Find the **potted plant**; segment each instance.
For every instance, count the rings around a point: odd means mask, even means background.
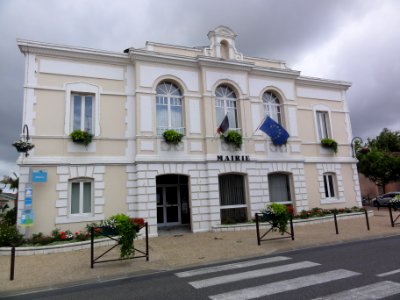
[[[400,195],[397,195],[390,200],[390,204],[395,211],[400,210]]]
[[[110,229],[114,229],[115,233],[109,235],[119,235],[118,243],[120,244],[120,258],[127,258],[133,255],[135,250],[134,245],[134,240],[136,237],[141,225],[134,222],[137,219],[132,219],[128,216],[124,214],[117,214],[101,222],[102,230],[102,234],[105,234],[106,231]],[[144,225],[144,219],[143,222]]]
[[[25,153],[27,157],[28,156],[28,152],[32,149],[34,148],[34,144],[33,144],[28,141],[21,139],[18,141],[16,141],[11,145],[15,147],[18,152],[23,153]]]
[[[175,130],[171,129],[164,131],[163,135],[165,142],[168,144],[178,145],[181,141],[184,135],[180,133]]]
[[[92,142],[93,136],[91,133],[85,131],[79,130],[75,130],[70,134],[70,138],[71,137],[73,142],[78,144],[82,144],[86,146],[90,144]]]
[[[288,222],[290,218],[290,214],[286,205],[278,203],[272,203],[268,205],[267,205],[266,209],[262,211],[265,221],[266,221],[272,224],[273,228],[278,228],[280,233],[283,235],[287,230]]]
[[[221,139],[222,139],[227,143],[232,145],[235,146],[236,149],[240,149],[243,142],[242,135],[238,132],[230,129],[226,135],[221,135]]]
[[[338,143],[334,140],[330,138],[323,138],[325,139],[321,139],[321,144],[323,147],[331,149],[334,153],[337,153],[338,149]]]

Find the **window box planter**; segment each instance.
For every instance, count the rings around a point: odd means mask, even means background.
[[[177,145],[181,142],[184,135],[172,129],[168,130],[167,130],[163,133],[163,137],[166,143],[168,144]]]
[[[85,131],[79,130],[74,130],[70,135],[71,138],[74,143],[81,144],[85,146],[87,146],[92,142],[93,136],[91,133]]]
[[[322,147],[331,149],[334,153],[337,153],[338,149],[338,143],[334,140],[329,138],[325,138],[321,140],[321,143]]]
[[[242,135],[238,132],[233,130],[229,130],[226,136],[225,135],[221,135],[221,139],[222,139],[228,144],[232,145],[237,149],[241,149],[241,146],[243,142]]]

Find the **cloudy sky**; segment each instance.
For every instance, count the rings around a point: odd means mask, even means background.
[[[225,25],[233,29],[238,35],[236,42],[237,49],[245,55],[284,60],[290,68],[301,71],[303,75],[346,81],[353,83],[347,95],[354,136],[374,137],[384,128],[400,130],[400,1],[394,0],[194,0],[77,0],[73,1],[27,0],[0,0],[0,178],[16,170],[17,153],[11,145],[21,132],[24,70],[24,59],[16,44],[16,38],[121,52],[128,47],[141,48],[149,41],[188,46],[201,46],[208,45],[207,33],[219,25]]]

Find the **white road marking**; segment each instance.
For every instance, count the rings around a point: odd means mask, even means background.
[[[313,300],[354,300],[358,299],[367,300],[373,300],[380,299],[400,293],[400,283],[388,281],[384,281],[382,282],[378,282],[373,284],[360,287],[322,297]]]
[[[260,269],[251,271],[243,272],[230,275],[220,276],[202,280],[190,282],[188,283],[197,289],[201,288],[223,284],[233,282],[239,281],[247,279],[261,277],[291,271],[318,266],[321,264],[307,261],[303,261],[305,262],[301,262],[279,266],[267,268]]]
[[[378,277],[382,277],[387,276],[398,273],[400,272],[400,269],[396,269],[398,270],[389,271],[391,272],[382,273],[377,275]]]
[[[175,275],[182,278],[185,277],[189,277],[193,276],[206,274],[223,271],[243,268],[251,266],[255,266],[263,264],[278,262],[287,260],[291,259],[291,258],[283,256],[276,256],[276,257],[254,260],[223,265],[198,269],[194,270],[176,273]]]
[[[210,296],[210,299],[215,300],[226,300],[233,299],[231,300],[251,299],[279,293],[289,291],[295,290],[301,288],[319,284],[350,277],[360,275],[360,273],[358,273],[342,269],[340,269],[331,271],[317,274],[309,275],[287,280],[276,282],[269,283],[264,285],[233,291],[216,295]]]

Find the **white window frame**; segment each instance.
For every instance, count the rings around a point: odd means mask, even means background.
[[[314,112],[315,129],[317,140],[317,142],[319,142],[324,138],[333,138],[332,129],[331,116],[331,112],[329,108],[325,106],[321,105],[318,105],[313,108]],[[326,134],[322,133],[323,125],[325,125],[326,129]],[[325,124],[324,121],[321,117],[323,113],[326,117],[325,120]]]
[[[100,135],[100,96],[101,90],[98,86],[86,83],[67,83],[65,86],[65,118],[64,131],[65,135],[69,135],[73,130],[73,94],[92,95],[93,97],[92,110],[93,108],[92,121],[92,133],[95,137]]]
[[[270,116],[273,120],[282,125],[282,119],[281,102],[280,98],[276,95],[276,93],[270,90],[264,92],[262,98],[264,110],[264,114]],[[275,100],[275,102],[274,102],[270,100]]]
[[[215,112],[217,108],[223,108],[224,113],[221,120],[218,119],[217,111],[216,114],[217,127],[220,125],[228,111],[233,109],[234,111],[236,127],[232,127],[232,122],[230,118],[229,121],[229,130],[241,131],[240,130],[242,129],[239,127],[238,110],[238,100],[236,92],[228,85],[226,84],[222,84],[218,85],[215,91]],[[225,87],[230,89],[230,90],[235,96],[235,98],[224,96],[221,97],[216,94],[218,89],[222,87]]]
[[[74,92],[71,95],[71,132],[75,130],[75,129],[79,129],[83,131],[88,131],[86,132],[93,133],[94,131],[94,113],[95,95],[91,94],[78,93]],[[74,129],[75,109],[75,96],[80,97],[81,102],[80,107],[81,105],[80,112],[80,124],[79,128]],[[87,123],[85,116],[86,114],[86,103],[88,95],[89,97],[90,95],[92,104],[91,105],[91,115],[92,119],[90,123],[90,130],[85,126]]]
[[[327,172],[323,174],[324,193],[325,199],[337,199],[338,191],[337,185],[336,174],[331,172]],[[328,179],[332,178],[331,179],[331,180]],[[332,193],[333,190],[333,195]]]
[[[184,111],[182,90],[178,86],[172,82],[168,81],[162,81],[157,86],[164,84],[171,84],[179,91],[180,95],[175,95],[168,93],[164,94],[158,93],[156,95],[156,115],[157,113],[157,105],[167,105],[168,123],[168,127],[158,125],[159,120],[156,116],[156,121],[157,135],[161,135],[167,130],[172,129],[182,134],[185,134],[185,127],[183,126],[184,122]],[[177,127],[172,126],[172,106],[181,106],[181,126]],[[166,103],[158,103],[166,101]]]
[[[78,179],[73,179],[69,181],[69,206],[68,204],[70,218],[71,217],[93,216],[94,214],[94,180],[89,178],[76,178]],[[83,210],[84,201],[83,198],[83,191],[84,183],[90,183],[91,187],[90,212],[84,213]],[[72,185],[78,183],[79,183],[79,212],[77,213],[72,213]]]

